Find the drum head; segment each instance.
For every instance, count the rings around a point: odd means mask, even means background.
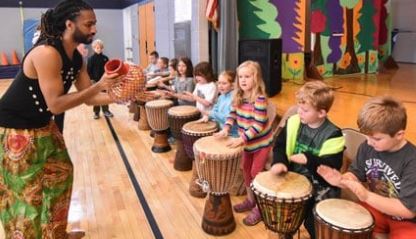
[[[221,138],[216,138],[213,136],[208,136],[199,139],[195,142],[193,146],[194,148],[197,152],[206,154],[211,155],[233,155],[238,153],[242,151],[244,147],[231,148],[226,145],[231,142],[232,138],[231,137]]]
[[[307,196],[311,194],[312,190],[312,186],[308,179],[304,176],[293,172],[288,172],[284,174],[280,175],[275,175],[269,171],[265,171],[258,174],[253,181],[253,187],[258,191],[263,194],[283,199],[291,199],[302,198]]]
[[[168,110],[168,114],[174,116],[189,116],[199,114],[199,110],[194,106],[186,105],[182,105],[180,106],[176,106],[172,107]]]
[[[328,223],[340,228],[353,230],[357,230],[364,229],[370,227],[373,223],[373,218],[369,211],[362,206],[354,202],[342,199],[327,199],[320,202],[316,205],[315,211],[318,216]]]
[[[186,133],[194,135],[197,134],[204,134],[216,132],[218,127],[217,128],[217,123],[213,122],[214,121],[202,122],[192,121],[183,125],[182,131]]]
[[[173,102],[169,100],[161,99],[159,100],[153,100],[146,103],[146,107],[155,108],[169,107],[169,106],[173,105]]]

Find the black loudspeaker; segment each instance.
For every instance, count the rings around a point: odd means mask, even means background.
[[[281,39],[259,39],[255,40],[239,40],[239,64],[247,60],[251,60],[256,61],[260,64],[262,70],[262,74],[265,84],[266,92],[269,97],[273,96],[280,92],[282,87],[281,68],[282,44]]]

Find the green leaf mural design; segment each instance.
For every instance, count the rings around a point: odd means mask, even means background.
[[[281,33],[281,29],[279,24],[275,20],[278,13],[276,7],[267,0],[258,0],[254,1],[246,0],[238,0],[238,15],[240,24],[239,29],[240,35],[240,39],[266,39],[280,37]]]
[[[278,12],[275,6],[267,1],[268,0],[265,0],[261,1],[256,1],[256,6],[263,10],[261,11],[257,11],[253,13],[263,20],[265,20],[265,23],[258,26],[261,30],[270,34],[270,38],[279,38],[281,35],[281,28],[280,26],[275,20],[278,14]]]

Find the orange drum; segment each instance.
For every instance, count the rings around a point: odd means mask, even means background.
[[[234,184],[240,169],[240,162],[244,147],[230,148],[226,146],[230,141],[230,137],[219,139],[212,136],[208,136],[199,139],[193,144],[195,159],[195,163],[201,184],[206,191],[210,192],[204,208],[204,213],[202,221],[202,227],[205,232],[214,235],[224,235],[232,232],[236,226],[231,206],[230,196],[228,191]]]
[[[313,211],[315,220],[315,233],[317,239],[335,238],[356,239],[369,239],[371,238],[374,225],[374,220],[370,212],[362,206],[354,202],[342,199],[326,199],[316,204],[316,205]]]
[[[288,172],[281,175],[275,175],[269,171],[258,173],[251,184],[251,188],[255,196],[257,204],[260,210],[266,228],[278,233],[280,238],[291,238],[293,234],[297,231],[304,219],[307,201],[312,197],[312,186],[308,179],[304,176],[293,172]]]
[[[111,87],[108,91],[110,98],[119,103],[126,103],[134,100],[137,94],[145,90],[145,79],[142,68],[136,65],[129,65],[117,59],[115,59],[107,62],[105,66],[105,70],[110,73],[117,72],[123,74],[122,79]]]
[[[145,106],[148,122],[150,126],[155,132],[154,143],[152,147],[152,151],[156,153],[166,152],[171,149],[167,140],[167,130],[169,126],[167,113],[169,108],[173,106],[173,102],[169,100],[153,100],[146,103]]]

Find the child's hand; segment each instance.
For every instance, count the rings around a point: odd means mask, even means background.
[[[227,147],[234,148],[244,145],[244,140],[240,137],[236,138],[232,138],[230,142],[226,145],[229,146]]]
[[[209,119],[207,115],[203,115],[203,117],[201,117],[201,118],[196,121],[198,122],[204,122],[205,123],[209,121]]]
[[[307,159],[305,155],[303,154],[297,154],[290,156],[290,161],[300,164],[301,164],[303,165],[307,163]]]
[[[270,169],[270,170],[273,174],[278,175],[282,173],[286,173],[288,170],[286,166],[282,163],[277,163],[273,165]]]
[[[224,138],[228,136],[228,132],[227,131],[223,129],[224,130],[222,130],[218,132],[213,134],[214,137],[217,138]]]
[[[330,184],[334,186],[338,186],[338,188],[341,184],[342,178],[342,174],[337,170],[327,166],[323,165],[322,165],[317,168],[317,173],[323,178]]]
[[[196,97],[193,93],[186,91],[182,93],[184,94],[182,95],[184,95],[190,98],[191,99],[196,100]]]
[[[365,202],[368,198],[369,192],[360,182],[353,180],[348,180],[344,179],[342,180],[341,180],[343,185],[344,185],[349,189],[357,196],[359,200]]]
[[[157,86],[160,88],[166,88],[166,85],[160,80],[157,81]]]

